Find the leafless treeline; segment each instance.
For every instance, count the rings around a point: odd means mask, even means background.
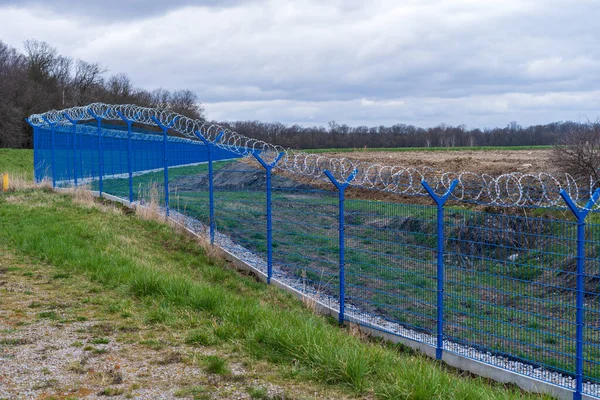
[[[484,146],[526,146],[555,144],[559,136],[576,130],[586,125],[572,122],[561,122],[523,127],[513,122],[504,127],[483,129],[468,129],[464,125],[456,126],[443,124],[429,128],[423,128],[407,124],[397,124],[390,126],[378,126],[374,127],[360,126],[353,127],[331,121],[328,127],[319,126],[305,127],[298,125],[286,125],[279,123],[269,123],[258,121],[222,122],[220,123],[241,134],[254,138],[286,147],[299,149],[324,148],[425,147],[461,147]]]
[[[78,105],[83,105],[98,101],[109,103],[133,103],[144,106],[167,108],[194,118],[204,118],[204,111],[195,94],[189,90],[170,91],[162,89],[150,91],[134,87],[127,75],[118,73],[111,76],[106,76],[106,70],[101,64],[72,59],[59,54],[56,49],[43,41],[29,40],[24,43],[24,53],[0,41],[0,147],[14,147],[19,148],[32,146],[32,131],[23,119],[29,115],[53,109],[60,109]]]

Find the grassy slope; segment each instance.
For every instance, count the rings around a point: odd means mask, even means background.
[[[366,342],[337,327],[334,323],[311,313],[289,296],[225,268],[222,262],[208,258],[192,240],[173,232],[171,228],[156,222],[142,220],[123,212],[104,212],[99,207],[74,203],[71,197],[35,190],[0,195],[0,246],[55,267],[57,271],[84,277],[121,297],[147,308],[145,319],[150,322],[186,332],[181,340],[232,352],[270,363],[287,378],[317,381],[356,394],[372,394],[379,398],[461,398],[524,398],[525,394],[480,379],[464,378],[432,361],[390,345]]]
[[[100,396],[116,396],[121,392],[125,398],[162,398],[171,395],[178,398],[193,398],[198,400],[244,398],[279,400],[294,398],[318,400],[331,398],[346,399],[351,395],[333,386],[283,377],[280,372],[267,362],[254,360],[221,346],[199,346],[194,343],[183,343],[188,331],[185,325],[161,324],[156,321],[157,314],[148,312],[148,305],[132,299],[118,290],[109,289],[104,285],[84,279],[77,273],[58,272],[55,267],[21,255],[16,255],[4,248],[0,254],[0,353],[5,361],[0,366],[0,375],[4,376],[0,390],[0,398],[21,398],[26,391],[29,398],[52,400],[85,398],[94,393]],[[19,360],[19,368],[7,361],[16,356]],[[44,363],[39,362],[40,349],[43,349]]]
[[[330,153],[353,152],[359,152],[363,151],[374,152],[406,152],[425,151],[429,152],[444,151],[487,151],[510,150],[545,150],[553,148],[549,145],[541,145],[539,146],[485,146],[463,147],[411,147],[389,148],[338,148],[316,149],[310,149],[302,150],[300,151],[311,153]]]
[[[19,177],[24,177],[29,180],[33,180],[33,150],[25,149],[8,149],[0,148],[0,174],[5,173],[13,174]]]

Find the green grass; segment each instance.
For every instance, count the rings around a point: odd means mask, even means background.
[[[424,151],[428,152],[447,151],[486,151],[509,150],[545,150],[552,149],[553,146],[549,145],[541,145],[537,146],[484,146],[462,147],[407,147],[385,148],[338,148],[316,149],[309,149],[299,150],[308,153],[325,153],[358,152],[407,152]]]
[[[207,356],[205,360],[205,368],[208,373],[213,374],[222,375],[226,375],[230,373],[227,360],[224,359],[216,355]]]
[[[253,399],[267,399],[268,397],[268,392],[266,388],[260,387],[253,387],[248,389],[248,393],[251,397]]]
[[[74,203],[69,196],[36,190],[0,195],[0,246],[55,267],[57,272],[84,277],[135,302],[145,305],[148,322],[165,328],[187,326],[206,333],[206,337],[190,334],[188,341],[203,345],[207,337],[238,349],[249,357],[266,362],[300,380],[313,380],[358,394],[370,393],[381,399],[477,399],[536,398],[500,384],[491,384],[483,379],[462,377],[432,360],[386,343],[366,342],[350,334],[331,321],[311,313],[290,296],[225,268],[223,263],[206,256],[192,240],[173,232],[172,228],[156,222],[140,220],[133,215],[120,212],[104,212],[101,208]]]
[[[5,173],[29,180],[33,180],[33,150],[27,149],[10,149],[0,148],[0,175]]]

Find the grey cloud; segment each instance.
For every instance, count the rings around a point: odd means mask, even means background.
[[[84,21],[66,14],[52,14],[42,19],[38,12],[44,3],[28,0],[8,9],[14,20],[20,18],[27,21],[0,27],[0,37],[15,45],[30,36],[46,40],[68,55],[105,64],[111,72],[127,72],[136,84],[148,88],[193,89],[219,119],[258,118],[285,122],[322,123],[332,119],[371,123],[408,122],[430,125],[443,122],[482,126],[505,123],[514,120],[527,124],[576,117],[579,113],[598,114],[598,101],[589,95],[600,90],[600,48],[597,44],[596,21],[600,20],[600,5],[592,0],[578,0],[576,7],[570,0],[489,0],[485,2],[467,0],[405,1],[401,3],[391,0],[318,2],[251,1],[207,2],[135,2],[88,2],[72,7],[72,13],[86,17]],[[103,9],[115,7],[140,18],[97,20],[93,17]],[[68,3],[60,0],[49,8],[54,12]]]
[[[216,8],[225,8],[234,6],[250,0],[171,0],[167,1],[161,0],[109,0],[99,1],[57,0],[48,1],[44,0],[0,0],[0,6],[10,6],[42,10],[46,10],[52,13],[105,21],[126,19],[131,20],[164,14],[170,11],[186,6],[198,6]]]

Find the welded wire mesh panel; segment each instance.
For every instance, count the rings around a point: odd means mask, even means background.
[[[572,283],[573,271],[570,265],[576,253],[575,230],[577,224],[556,218],[557,214],[549,211],[542,217],[527,216],[520,210],[505,210],[504,214],[486,213],[463,210],[447,209],[446,214],[446,232],[447,238],[445,304],[445,331],[447,339],[462,346],[446,343],[447,350],[503,367],[510,367],[528,375],[535,374],[532,364],[569,375],[575,372],[575,295]],[[530,364],[511,364],[506,360],[522,360]],[[571,380],[567,378],[557,383],[571,387]],[[484,352],[472,352],[481,348]],[[485,353],[491,352],[501,358]]]
[[[590,213],[587,218],[584,267],[583,281],[584,295],[584,320],[585,322],[583,336],[584,361],[583,366],[584,381],[596,384],[600,383],[600,223],[600,215],[596,213]],[[596,396],[600,396],[600,391],[596,388],[592,389],[589,385],[584,385],[584,393],[592,394]],[[570,277],[569,287],[573,285],[572,277]]]
[[[170,209],[176,211],[181,215],[182,223],[192,221],[202,222],[202,226],[195,227],[195,230],[202,230],[209,222],[209,187],[208,164],[204,163],[198,164],[193,161],[207,158],[208,150],[206,146],[200,144],[194,146],[184,143],[173,142],[168,145],[168,158],[169,164],[175,165],[179,164],[181,166],[174,166],[169,168],[169,205]]]
[[[416,335],[416,332],[435,333],[436,325],[436,311],[437,275],[435,259],[436,237],[436,219],[435,208],[430,206],[397,204],[380,201],[358,200],[346,200],[346,294],[349,310],[354,309],[363,323],[381,325],[382,319],[402,325],[384,324],[384,328],[390,331],[406,335],[404,328],[409,328],[415,331],[410,337],[433,345],[433,337],[429,335]]]
[[[82,183],[89,183],[93,190],[99,190],[100,171],[102,162],[103,192],[127,199],[131,189],[133,202],[142,198],[147,202],[157,203],[163,208],[165,204],[165,183],[164,168],[165,164],[169,166],[169,174],[180,181],[184,175],[193,175],[202,169],[185,169],[185,167],[194,167],[207,162],[208,158],[207,148],[202,142],[173,136],[164,136],[161,132],[134,128],[130,134],[124,126],[103,127],[99,136],[97,127],[90,125],[77,126],[77,140],[71,163],[70,174],[77,172],[81,176],[89,178]],[[225,150],[212,148],[212,160],[230,159],[238,156]],[[131,172],[132,178],[131,185],[128,178]],[[174,191],[169,187],[169,193]],[[44,161],[51,165],[51,161]],[[73,167],[79,168],[76,172]]]
[[[218,244],[234,253],[243,259],[248,257],[260,266],[264,266],[267,251],[266,236],[266,197],[265,193],[266,183],[264,168],[248,159],[237,162],[229,162],[218,167],[214,174],[215,215],[216,227],[219,234],[216,239]]]
[[[77,164],[80,168],[78,170],[85,183],[85,179],[97,178],[99,175],[99,163],[100,159],[99,154],[99,140],[96,129],[84,129],[78,130],[77,135]]]
[[[134,202],[143,199],[147,201],[154,199],[162,204],[164,197],[164,156],[161,144],[161,137],[157,134],[149,134],[141,136],[135,135],[131,138],[132,153],[133,157],[132,167],[133,173],[133,193]]]
[[[208,163],[197,163],[195,164],[169,168],[170,208],[185,216],[187,224],[192,226],[195,231],[201,231],[207,234],[210,222],[209,183],[209,168]],[[215,188],[224,188],[225,180],[228,176],[218,172],[234,162],[230,161],[215,161],[213,164],[213,179]],[[223,197],[227,198],[227,191],[224,189]],[[207,151],[206,147],[198,151]],[[215,193],[215,206],[216,200],[218,195]]]
[[[36,132],[34,154],[35,165],[34,165],[36,180],[46,179],[52,179],[52,171],[51,167],[52,153],[52,137],[50,129],[36,128]]]
[[[303,180],[296,176],[279,174],[273,177],[273,251],[274,275],[289,285],[305,293],[310,293],[317,299],[334,309],[339,309],[339,283],[338,196],[332,185],[326,184],[318,187],[309,185],[310,180]]]
[[[128,169],[127,158],[127,138],[122,136],[110,135],[105,130],[104,143],[105,148],[104,152],[105,175],[108,177],[118,176],[122,174],[127,173]]]
[[[67,182],[71,180],[73,176],[73,159],[72,155],[73,141],[71,132],[66,132],[58,130],[55,130],[54,137],[54,158],[55,164],[54,173],[56,174],[55,179],[57,181],[57,185],[61,185],[60,182],[65,181]]]

